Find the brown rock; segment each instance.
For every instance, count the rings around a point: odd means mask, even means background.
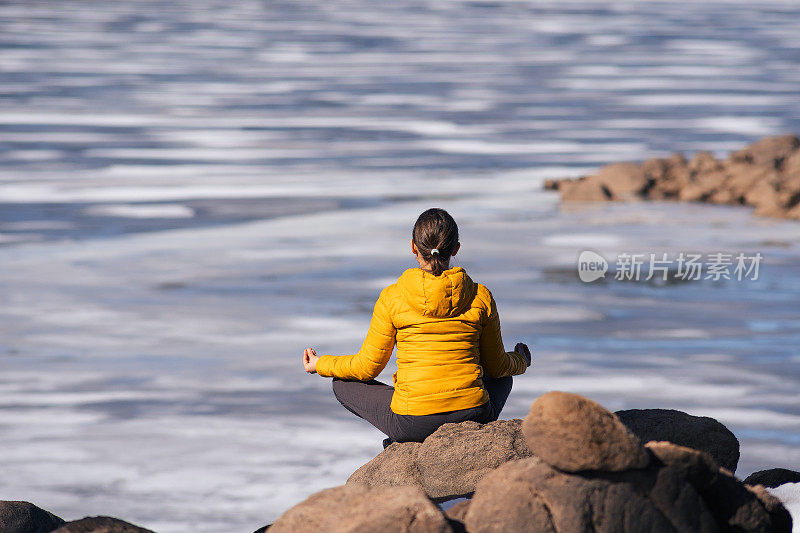
[[[791,515],[778,498],[769,493],[763,485],[749,486],[745,485],[747,489],[756,496],[769,515],[772,525],[774,531],[788,533],[792,532],[793,528],[793,520]]]
[[[758,166],[765,166],[773,168],[780,168],[787,157],[800,147],[800,139],[795,135],[791,134],[781,136],[764,138],[753,144],[745,148],[732,153],[728,161],[735,162],[745,163]]]
[[[547,505],[537,494],[539,486],[535,483],[548,471],[558,474],[536,457],[532,457],[511,463],[507,463],[482,479],[464,517],[465,528],[471,533],[499,533],[513,531],[523,531],[555,533],[556,529],[553,522],[553,517]],[[584,531],[584,529],[576,529],[573,531]]]
[[[269,529],[269,533],[302,533],[307,532],[346,533],[371,533],[377,531],[384,533],[451,533],[452,529],[442,511],[429,500],[421,489],[414,487],[370,487],[354,484],[340,486],[320,491],[288,510],[275,521]]]
[[[660,172],[648,173],[646,161],[643,165],[643,169],[648,179],[648,184],[644,195],[649,199],[654,200],[673,199],[677,198],[681,190],[689,184],[691,176],[689,165],[682,154],[675,154],[669,158],[656,160],[661,163]]]
[[[724,469],[721,469],[716,481],[707,490],[703,491],[703,497],[707,505],[712,511],[721,531],[780,531],[773,526],[770,514],[756,496]]]
[[[781,200],[777,191],[767,180],[763,180],[754,185],[751,189],[744,193],[745,202],[749,205],[755,206],[755,214],[761,216],[769,216],[776,217],[780,216],[784,210]]]
[[[391,445],[378,455],[353,473],[346,482],[347,485],[358,484],[369,486],[415,486],[423,489],[422,478],[416,463],[416,459],[421,443],[413,442],[395,443]]]
[[[747,193],[760,184],[764,183],[775,188],[780,179],[776,170],[767,168],[761,168],[742,165],[731,165],[728,170],[729,178],[725,185],[727,190],[729,190],[732,197],[736,199],[738,203],[744,203]]]
[[[484,475],[504,462],[530,456],[531,452],[521,434],[521,420],[500,420],[485,424],[469,421],[457,424],[445,424],[421,443],[395,443],[357,470],[347,481],[347,485],[356,484],[368,486],[415,486],[423,488],[429,497],[441,500],[472,493],[477,483]]]
[[[725,188],[719,188],[708,194],[704,201],[714,204],[720,204],[724,205],[726,204],[737,203],[735,194],[727,187]]]
[[[445,424],[427,438],[418,449],[416,460],[426,492],[432,498],[449,498],[473,492],[479,480],[489,472],[508,461],[531,456],[531,451],[522,435],[521,428],[522,420],[500,420],[484,424],[470,421],[457,424]]]
[[[464,523],[469,532],[532,531],[548,531],[641,532],[678,531],[709,532],[716,531],[716,525],[701,498],[677,469],[653,467],[625,472],[572,474],[556,470],[536,457],[504,464],[480,482],[467,512]]]
[[[732,205],[749,205],[755,207],[755,215],[800,220],[800,140],[795,134],[764,139],[732,154],[724,161],[718,161],[708,152],[699,152],[688,163],[680,152],[666,158],[651,158],[640,165],[629,163],[618,163],[602,167],[597,174],[574,180],[548,180],[545,185],[546,189],[559,190],[563,201],[588,202],[637,199],[693,201]]]
[[[703,498],[721,530],[752,531],[782,531],[787,533],[791,532],[791,517],[778,499],[767,493],[763,487],[748,487],[739,482],[727,469],[719,468],[709,454],[700,451],[666,442],[650,442],[645,445],[665,465],[678,470]]]
[[[639,197],[644,190],[648,182],[644,172],[641,166],[631,163],[616,163],[602,167],[598,173],[592,178],[602,184],[603,189],[610,192],[612,199],[617,200],[633,199]]]
[[[151,530],[145,529],[116,518],[104,516],[98,516],[94,517],[88,517],[67,523],[52,532],[54,533],[153,533]]]
[[[463,523],[466,514],[470,506],[471,500],[464,500],[454,505],[447,510],[445,514],[449,519],[459,521]]]
[[[667,441],[706,452],[721,466],[735,472],[739,457],[739,443],[735,436],[722,424],[712,418],[693,416],[677,410],[657,409],[634,409],[630,410],[618,411],[615,413],[625,425],[644,442],[655,441]]]
[[[679,470],[694,487],[701,491],[707,489],[717,478],[720,468],[710,455],[705,452],[663,441],[652,441],[644,444],[663,464]]]
[[[0,501],[0,531],[4,533],[47,533],[57,528],[61,525],[65,523],[63,519],[28,502],[22,501]]]
[[[558,179],[554,179],[546,179],[543,186],[545,190],[552,190],[559,191],[563,184],[572,182],[574,180],[570,178]]]
[[[782,168],[783,173],[787,175],[800,175],[800,149],[796,150],[785,159]]]
[[[555,391],[541,396],[532,405],[530,411],[523,421],[522,430],[530,449],[547,463],[563,471],[570,472],[593,470],[612,472],[645,467],[649,462],[649,456],[637,437],[626,428],[615,415],[596,403],[578,395]]]
[[[586,202],[605,201],[613,199],[612,193],[598,180],[594,176],[582,178],[574,181],[562,183],[559,189],[562,194],[562,201],[569,202]]]
[[[714,158],[714,156],[709,152],[705,151],[697,152],[688,165],[688,169],[692,177],[693,176],[714,172],[722,170],[722,164]]]
[[[744,483],[748,485],[760,485],[767,487],[774,488],[786,483],[796,483],[800,482],[800,472],[782,468],[774,468],[753,473],[744,480]]]

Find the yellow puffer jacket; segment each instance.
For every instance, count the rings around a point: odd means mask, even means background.
[[[453,267],[436,276],[417,267],[406,270],[395,283],[385,288],[376,302],[368,333],[358,353],[345,356],[322,355],[315,368],[321,376],[368,381],[379,375],[389,360],[396,341],[398,370],[393,377],[395,390],[390,409],[397,414],[423,415],[477,407],[488,401],[488,394],[483,385],[482,376],[500,377],[525,373],[527,366],[524,355],[504,350],[496,305],[490,292],[484,285],[474,283],[462,267]]]

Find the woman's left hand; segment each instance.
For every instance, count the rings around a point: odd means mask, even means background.
[[[526,359],[527,367],[531,367],[532,359],[531,353],[527,345],[523,343],[517,343],[515,347],[515,352],[520,353]]]
[[[313,348],[305,348],[303,356],[303,363],[305,371],[310,374],[316,374],[316,365],[319,358]]]

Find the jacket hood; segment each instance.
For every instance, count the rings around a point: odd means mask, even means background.
[[[410,307],[424,316],[441,318],[457,316],[469,308],[476,294],[476,285],[462,267],[455,267],[444,271],[438,277],[419,268],[411,268],[403,272],[396,283],[401,294]]]

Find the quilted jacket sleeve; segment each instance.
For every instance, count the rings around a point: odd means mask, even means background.
[[[480,351],[481,363],[487,375],[494,378],[523,374],[527,368],[527,362],[522,354],[505,351],[501,335],[500,322],[495,301],[489,291],[489,298],[490,302],[488,314],[480,338]]]
[[[367,335],[358,353],[351,355],[339,356],[325,355],[321,356],[317,363],[316,368],[318,374],[324,377],[334,377],[368,381],[378,376],[390,359],[396,340],[396,332],[387,303],[389,286],[381,292],[374,307],[373,314]]]

